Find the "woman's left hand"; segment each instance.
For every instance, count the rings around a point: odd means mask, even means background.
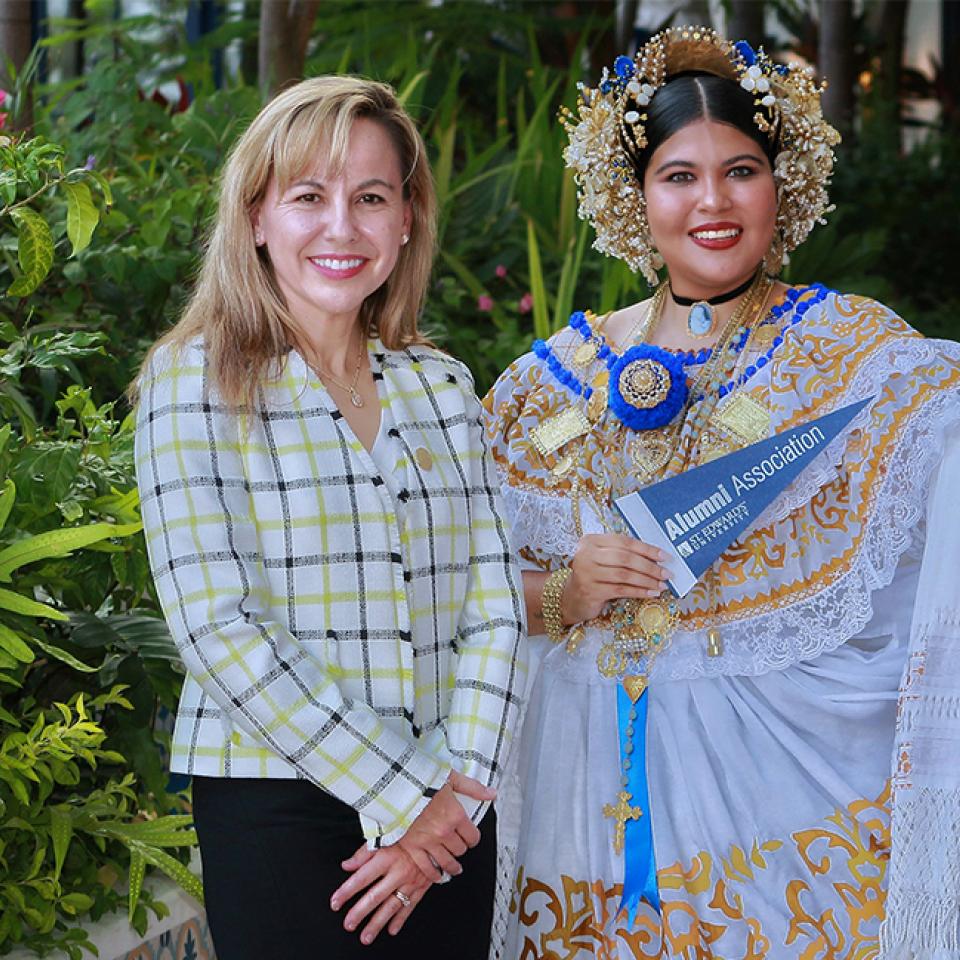
[[[373,851],[362,845],[352,857],[342,863],[343,869],[354,872],[332,895],[330,906],[335,911],[361,891],[366,891],[349,910],[344,920],[344,929],[354,931],[368,918],[359,939],[365,944],[371,944],[386,925],[391,936],[397,934],[433,882],[430,878],[426,877],[407,852],[397,844]],[[399,889],[409,901],[408,905],[395,895]]]

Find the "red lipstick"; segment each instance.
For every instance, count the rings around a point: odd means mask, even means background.
[[[724,221],[701,224],[691,230],[688,234],[695,244],[706,249],[717,250],[724,250],[735,246],[740,240],[743,234],[743,228],[737,223]]]

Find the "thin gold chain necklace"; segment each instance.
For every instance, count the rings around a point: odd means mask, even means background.
[[[671,636],[679,620],[679,607],[674,599],[666,594],[645,601],[625,600],[608,613],[594,619],[591,623],[609,625],[613,635],[602,646],[596,661],[601,674],[607,677],[622,675],[632,666],[636,670],[643,662],[642,674],[647,676],[654,659],[669,646]],[[739,335],[750,332],[758,314],[762,315],[773,281],[758,273],[752,287],[727,322],[704,369],[696,377],[685,406],[667,432],[664,451],[647,481],[670,465],[676,466],[682,444],[682,426],[690,407],[696,402],[712,411],[717,399],[716,388],[731,370],[725,369],[739,359],[730,348]],[[580,471],[588,440],[583,437],[576,454],[570,493],[574,524],[578,537],[582,537],[581,501],[582,493]],[[574,652],[584,636],[583,625],[575,625],[568,634],[567,651]],[[642,333],[643,338],[651,335],[659,316],[647,316]],[[696,427],[701,429],[705,422],[698,410]],[[606,527],[602,509],[596,504],[596,513]],[[701,385],[705,389],[702,399],[695,399]]]
[[[365,344],[365,338],[361,330],[355,369],[351,383],[347,385],[315,363],[309,364],[325,384],[332,383],[348,394],[351,404],[357,408],[362,408],[366,403],[357,388],[361,371]]]

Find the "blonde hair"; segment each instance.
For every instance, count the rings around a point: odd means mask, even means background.
[[[397,262],[387,281],[363,302],[358,316],[366,336],[377,334],[389,350],[429,342],[416,328],[432,266],[436,235],[436,196],[423,140],[389,85],[352,76],[321,76],[302,81],[281,92],[261,110],[233,147],[221,174],[218,208],[194,292],[178,323],[154,344],[143,363],[145,367],[155,350],[167,344],[180,348],[197,337],[202,337],[213,380],[223,400],[232,406],[253,406],[260,383],[279,374],[288,350],[296,343],[296,326],[275,279],[266,251],[256,247],[252,217],[262,203],[272,176],[281,191],[315,167],[317,157],[326,152],[327,171],[336,177],[344,167],[353,122],[362,117],[379,123],[396,147],[401,169],[404,196],[413,212],[409,242],[400,248]],[[135,400],[136,382],[130,390]]]

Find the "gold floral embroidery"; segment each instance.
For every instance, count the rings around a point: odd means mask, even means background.
[[[716,562],[716,591],[696,589],[681,604],[681,628],[690,631],[775,611],[823,591],[851,570],[860,554],[893,455],[915,413],[939,394],[960,385],[960,367],[948,357],[933,354],[929,363],[891,373],[875,401],[869,422],[849,434],[834,477],[783,519],[747,533]],[[844,398],[844,391],[882,350],[892,354],[920,336],[883,306],[867,298],[834,295],[824,309],[814,309],[787,331],[763,373],[743,389],[771,411],[773,428],[779,433],[831,410]],[[518,362],[487,398],[491,446],[507,485],[559,498],[568,495],[574,470],[557,479],[549,473],[554,463],[539,457],[528,440],[529,430],[547,416],[581,400],[557,384],[534,363]],[[586,439],[578,477],[581,491],[612,517],[609,496],[637,482],[625,457],[627,432],[611,417],[606,417]],[[538,564],[547,570],[568,558],[545,557],[535,544],[523,544]],[[566,329],[551,341],[561,355],[579,342],[576,334]],[[682,430],[689,443],[689,463],[698,464],[701,452],[689,420]]]
[[[790,955],[805,960],[868,960],[877,957],[879,925],[883,918],[886,868],[889,857],[889,817],[890,783],[875,800],[858,800],[826,817],[821,824],[783,839],[754,840],[749,848],[734,846],[717,856],[702,850],[686,864],[679,861],[658,870],[661,915],[644,903],[631,926],[619,908],[623,885],[560,877],[560,890],[519,870],[511,910],[521,930],[519,960],[570,960],[588,955],[601,960],[654,960],[671,957],[686,960],[782,960],[784,946],[794,949]],[[783,943],[775,944],[756,911],[769,912],[776,897],[770,885],[782,882]],[[819,914],[812,905],[812,884],[818,888]],[[828,888],[835,894],[831,902],[822,892]]]

